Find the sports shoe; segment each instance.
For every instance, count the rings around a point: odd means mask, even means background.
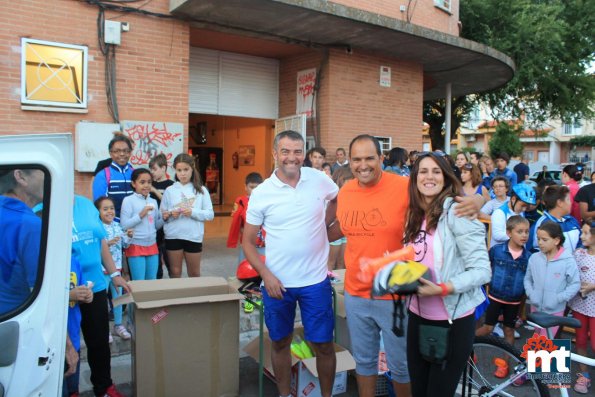
[[[504,333],[502,328],[499,323],[495,325],[493,330],[492,333],[492,334],[501,338],[504,338]]]
[[[522,376],[518,378],[514,381],[513,382],[513,386],[519,387],[523,385],[526,381],[527,379],[526,375],[522,375]]]
[[[114,328],[114,333],[124,340],[127,340],[131,338],[131,335],[126,328],[122,325],[115,325]]]
[[[254,305],[251,303],[247,301],[245,301],[244,304],[244,312],[247,313],[252,313],[254,310]]]
[[[110,331],[108,334],[109,335],[108,340],[110,344],[113,343],[113,337]]]
[[[577,378],[576,382],[574,386],[574,390],[578,393],[583,394],[587,394],[591,385],[591,380],[583,375],[582,373],[577,373]]]
[[[496,358],[494,359],[494,363],[496,366],[496,371],[494,372],[494,376],[498,378],[503,378],[507,377],[509,372],[509,368],[508,364],[505,359],[500,358]]]
[[[119,392],[114,384],[112,384],[106,391],[104,395],[104,397],[126,397],[121,393]]]

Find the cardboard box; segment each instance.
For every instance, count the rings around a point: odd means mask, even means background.
[[[221,277],[190,278],[137,281],[131,281],[132,294],[116,299],[115,304],[128,303],[132,337],[132,378],[134,395],[139,397],[184,396],[202,395],[203,396],[239,396],[239,300],[243,298]]]
[[[351,342],[347,324],[344,297],[344,289],[345,269],[341,269],[332,271],[338,276],[338,281],[333,284],[336,294],[335,304],[336,303],[335,311],[336,315],[335,320],[335,328],[336,342],[351,352]]]
[[[316,366],[316,358],[312,358],[300,360],[292,356],[291,383],[291,395],[294,397],[321,397],[320,388]],[[355,362],[349,351],[335,343],[335,349],[337,362],[336,367],[336,374],[332,394],[334,395],[346,392],[347,388],[347,371],[355,369]],[[264,364],[265,374],[275,381],[271,360],[271,341],[266,331],[263,335],[264,339]],[[257,337],[244,347],[244,351],[258,362],[259,354],[259,338]],[[303,328],[297,326],[293,333],[303,338]]]

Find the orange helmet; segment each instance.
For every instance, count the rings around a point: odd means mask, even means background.
[[[249,262],[247,259],[243,259],[238,265],[236,273],[236,277],[240,280],[243,281],[260,279],[260,275],[258,273]],[[265,257],[260,254],[260,258],[264,263]]]

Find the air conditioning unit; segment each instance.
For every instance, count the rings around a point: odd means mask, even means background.
[[[466,135],[465,138],[466,142],[472,142],[476,141],[476,136],[472,134],[470,135]]]

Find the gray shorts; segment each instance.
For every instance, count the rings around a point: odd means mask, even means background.
[[[352,296],[345,292],[345,306],[353,356],[356,363],[356,373],[365,376],[378,375],[378,358],[380,346],[380,331],[382,331],[382,336],[388,367],[391,372],[392,379],[399,383],[406,383],[410,381],[408,370],[406,351],[406,336],[398,337],[392,332],[393,320],[393,300],[375,300]],[[404,321],[404,329],[406,333],[408,318],[406,314]]]

